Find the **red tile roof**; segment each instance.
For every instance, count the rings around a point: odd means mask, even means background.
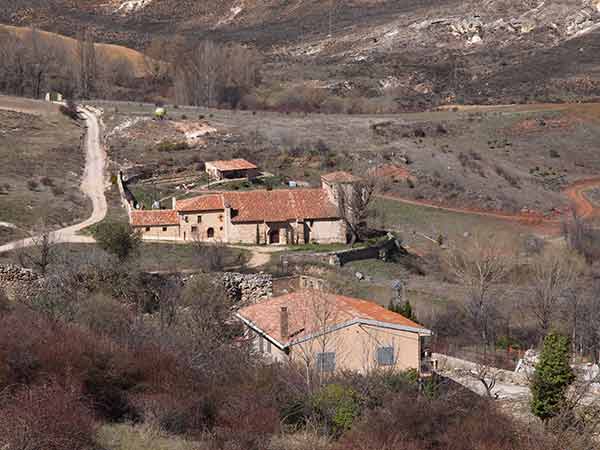
[[[262,221],[273,222],[300,219],[319,219],[338,218],[339,214],[335,205],[331,203],[325,191],[321,189],[293,189],[291,190],[274,190],[270,191],[262,190],[242,192],[231,192],[223,193],[224,202],[232,207],[232,222],[245,222]]]
[[[138,211],[132,211],[131,216],[131,223],[133,227],[154,226],[160,226],[179,225],[179,219],[176,211],[172,210],[140,210]]]
[[[342,171],[336,171],[338,172],[333,172],[322,176],[322,179],[327,182],[348,183],[360,181],[360,178],[348,172]]]
[[[329,328],[351,322],[372,321],[426,334],[430,333],[423,326],[370,301],[343,296],[314,290],[303,290],[265,300],[259,303],[240,309],[238,315],[284,346],[292,344],[297,341]],[[281,307],[287,307],[288,316],[289,338],[281,335],[280,321]]]
[[[178,200],[176,203],[176,211],[203,211],[220,210],[224,210],[223,199],[220,194],[212,194],[210,195],[200,196],[182,200]]]
[[[222,160],[210,161],[206,164],[211,164],[220,171],[246,170],[247,169],[255,169],[258,167],[250,162],[244,159],[233,159],[229,160]]]

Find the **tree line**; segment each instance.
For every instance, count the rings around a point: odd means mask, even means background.
[[[42,98],[48,91],[58,91],[68,98],[111,98],[123,100],[154,101],[167,99],[182,104],[212,106],[224,105],[236,108],[244,96],[260,83],[261,56],[257,51],[238,44],[222,44],[209,41],[200,42],[177,38],[169,40],[156,38],[147,46],[143,60],[143,75],[137,74],[133,62],[124,57],[107,57],[99,51],[89,30],[77,34],[74,45],[70,45],[69,41],[43,33],[33,28],[18,34],[8,31],[0,31],[0,91],[12,95]]]

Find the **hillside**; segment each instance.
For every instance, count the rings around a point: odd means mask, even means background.
[[[72,35],[82,28],[92,30],[97,40],[143,49],[153,37],[161,36],[170,39],[180,35],[195,39],[209,38],[221,41],[245,43],[260,48],[268,57],[269,81],[307,83],[349,96],[386,96],[396,100],[405,109],[425,108],[447,103],[504,103],[533,101],[586,100],[600,93],[597,77],[600,60],[598,45],[600,16],[597,0],[562,0],[550,3],[507,0],[472,1],[358,0],[328,2],[313,0],[276,1],[236,0],[198,2],[182,0],[88,0],[77,2],[66,0],[12,0],[0,13],[0,22],[24,26],[34,25],[46,30]]]

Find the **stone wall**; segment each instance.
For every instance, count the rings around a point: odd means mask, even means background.
[[[5,292],[10,300],[30,300],[38,291],[43,281],[43,277],[29,269],[24,268],[16,265],[8,264],[0,264],[0,290]]]
[[[450,372],[460,375],[468,375],[471,373],[476,373],[478,365],[474,362],[438,353],[433,353],[431,357],[432,361],[435,361],[436,371],[442,374],[447,374]],[[507,383],[523,386],[525,386],[529,383],[526,375],[521,373],[517,373],[507,370],[494,368],[493,371],[495,373],[497,381]]]
[[[342,266],[347,263],[353,261],[371,259],[380,259],[386,261],[393,253],[407,254],[407,251],[402,247],[401,242],[392,235],[388,234],[387,238],[379,243],[368,247],[356,248],[331,252],[304,252],[288,253],[282,256],[282,262],[287,260],[287,264],[317,263],[338,266]]]
[[[226,272],[222,274],[222,282],[230,298],[241,305],[247,305],[255,303],[266,297],[270,297],[273,292],[273,280],[271,274],[244,274],[232,272]]]

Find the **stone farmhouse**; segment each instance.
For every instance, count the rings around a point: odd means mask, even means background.
[[[245,335],[252,343],[255,350],[267,357],[280,362],[291,361],[327,373],[343,370],[366,372],[379,368],[403,370],[416,369],[421,373],[426,372],[428,368],[424,350],[424,340],[431,335],[431,331],[399,314],[393,312],[370,301],[333,294],[317,290],[306,289],[268,299],[239,310],[236,315],[246,327]]]
[[[211,180],[238,179],[245,178],[249,180],[256,178],[259,174],[258,169],[256,165],[244,159],[234,159],[230,160],[221,160],[206,162],[205,165],[205,170]]]
[[[346,227],[339,211],[336,191],[345,185],[335,180],[343,175],[332,176],[328,175],[323,176],[321,188],[241,191],[230,191],[206,195],[180,200],[173,199],[172,209],[166,210],[151,210],[131,211],[130,216],[132,226],[140,231],[144,239],[151,240],[201,241],[212,242],[259,244],[267,244],[340,243],[346,243]],[[346,183],[351,175],[346,173],[343,177]]]

